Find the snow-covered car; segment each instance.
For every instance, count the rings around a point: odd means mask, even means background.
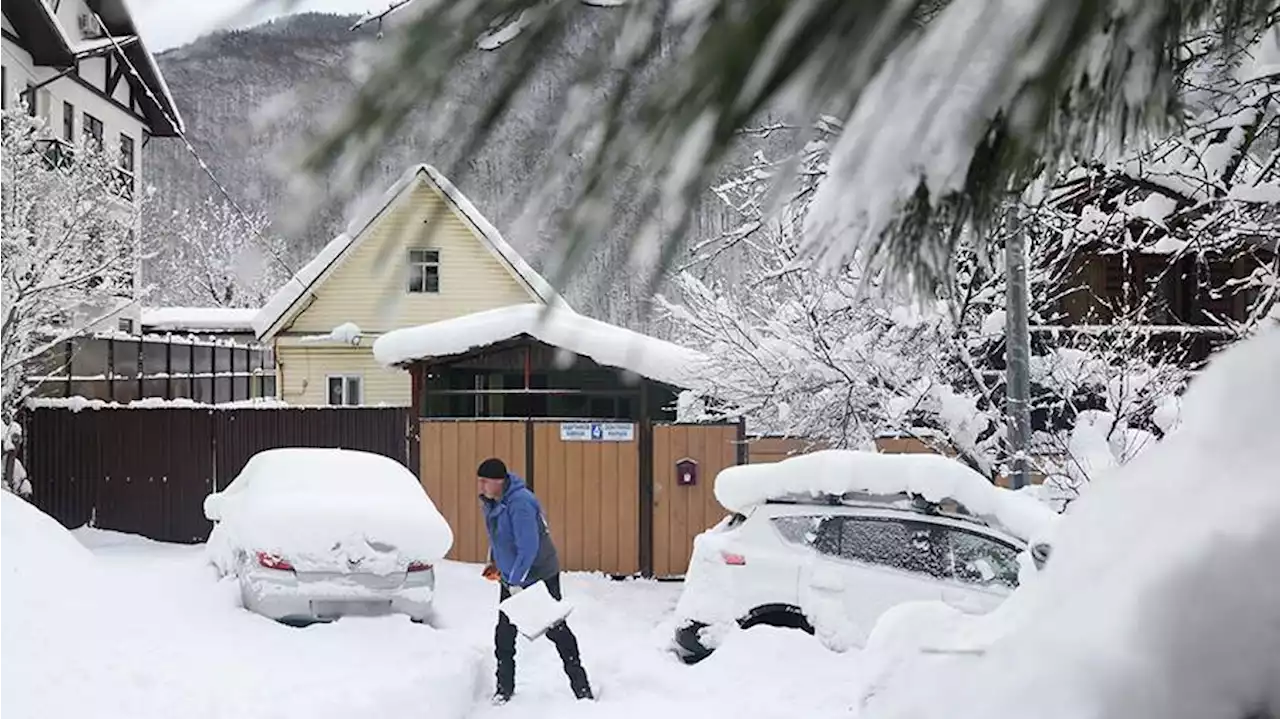
[[[205,516],[216,523],[207,546],[210,560],[222,575],[237,578],[244,608],[287,624],[305,624],[336,619],[342,616],[399,613],[423,623],[432,616],[435,577],[433,565],[447,553],[453,542],[452,531],[410,470],[393,460],[376,454],[339,449],[283,448],[257,453],[226,488],[205,498]]]
[[[943,457],[829,450],[769,464],[734,467],[719,474],[715,486],[716,499],[733,514],[695,539],[694,551],[676,612],[675,651],[687,662],[697,662],[711,653],[727,631],[761,624],[799,628],[816,635],[828,646],[839,651],[863,644],[880,614],[899,603],[916,600],[938,600],[967,613],[984,613],[996,607],[1019,583],[1021,575],[1047,560],[1048,547],[1036,541],[1047,533],[1057,515],[1029,494],[1001,489],[957,461]]]

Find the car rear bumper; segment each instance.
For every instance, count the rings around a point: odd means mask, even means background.
[[[240,576],[241,593],[245,609],[285,623],[306,623],[332,620],[345,616],[372,616],[388,614],[405,614],[418,621],[424,621],[431,617],[434,592],[434,575],[431,571],[420,573],[426,576],[403,579],[366,574],[310,574],[273,570],[249,571]]]

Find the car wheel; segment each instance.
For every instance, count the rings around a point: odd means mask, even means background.
[[[788,605],[765,605],[755,609],[746,617],[739,621],[740,628],[747,629],[761,625],[785,628],[793,628],[802,630],[811,635],[816,632],[804,614],[799,608]]]
[[[674,640],[674,650],[679,658],[687,665],[693,665],[708,657],[714,651],[704,645],[701,638],[701,632],[709,625],[699,622],[689,622],[676,629]]]

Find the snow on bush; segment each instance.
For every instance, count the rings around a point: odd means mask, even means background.
[[[1166,439],[1116,471],[1113,481],[1100,483],[1071,506],[1057,526],[1053,556],[1036,582],[1018,590],[1001,608],[987,617],[967,618],[929,644],[932,649],[872,693],[867,708],[873,716],[999,719],[1003,717],[1160,717],[1168,719],[1233,719],[1280,715],[1280,561],[1280,475],[1274,450],[1280,419],[1280,328],[1271,328],[1218,356],[1184,395],[1180,424]],[[910,681],[932,665],[930,682]],[[939,663],[940,650],[951,658]]]
[[[979,474],[953,459],[933,454],[891,454],[846,450],[826,450],[790,458],[776,463],[743,465],[724,469],[715,479],[714,492],[719,503],[730,511],[744,513],[768,500],[794,495],[839,495],[851,492],[891,495],[903,492],[919,495],[931,502],[951,499],[960,503],[972,514],[992,520],[1025,541],[1032,541],[1050,529],[1056,518],[1053,512],[1029,493],[1010,491],[993,485]]]
[[[230,486],[205,498],[205,515],[218,520],[209,540],[210,559],[224,572],[234,566],[234,550],[272,552],[288,559],[296,567],[327,564],[339,543],[347,547],[381,544],[393,547],[386,560],[402,569],[411,561],[433,562],[443,557],[452,546],[453,536],[451,528],[409,470],[388,457],[350,450],[303,448],[265,450],[251,458]]]

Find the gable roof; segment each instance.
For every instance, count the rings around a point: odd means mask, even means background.
[[[354,215],[344,232],[333,239],[274,294],[258,313],[253,323],[256,334],[261,339],[274,332],[287,320],[299,313],[304,302],[361,243],[366,231],[381,214],[418,181],[422,181],[439,191],[464,222],[469,225],[478,239],[534,297],[549,305],[568,306],[552,286],[523,259],[502,237],[498,231],[461,192],[438,169],[426,164],[420,164],[410,168],[374,202],[368,204]]]
[[[379,337],[373,344],[375,359],[386,367],[403,367],[413,363],[458,355],[520,337],[531,337],[544,343],[591,359],[598,364],[623,370],[676,387],[687,388],[695,385],[708,360],[703,353],[663,340],[591,318],[561,307],[549,308],[533,304],[523,304],[493,309],[418,326],[393,330]]]

